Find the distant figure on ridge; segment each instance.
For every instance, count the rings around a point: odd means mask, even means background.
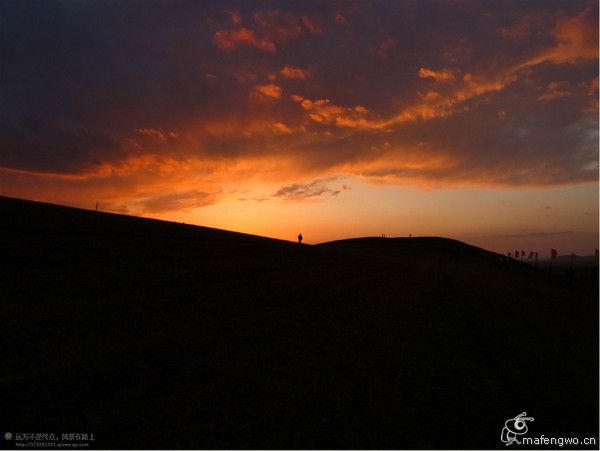
[[[301,233],[300,233],[297,238],[298,238],[298,245],[300,245],[302,241],[303,237]]]

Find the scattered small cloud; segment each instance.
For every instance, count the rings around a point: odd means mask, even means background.
[[[253,30],[243,27],[234,30],[225,29],[215,32],[213,39],[214,44],[220,49],[227,52],[233,51],[240,47],[252,47],[269,52],[275,52],[276,48],[275,43],[271,40],[264,38],[259,38]]]
[[[297,67],[289,66],[284,66],[280,71],[280,73],[284,78],[300,80],[305,80],[309,78],[311,74],[308,70]]]
[[[287,134],[291,134],[293,132],[292,131],[288,126],[283,123],[279,122],[272,124],[272,127],[279,133]]]
[[[311,198],[324,197],[335,197],[340,193],[340,189],[335,189],[328,186],[326,184],[334,179],[320,179],[306,184],[297,183],[281,187],[273,196],[276,197],[288,200],[303,200]]]
[[[426,68],[421,67],[418,73],[420,78],[432,78],[439,82],[446,82],[455,80],[455,76],[453,72],[449,69],[444,69],[440,71],[437,71]]]
[[[280,87],[275,84],[271,83],[272,84],[259,85],[255,87],[256,91],[264,95],[265,96],[272,98],[280,98],[283,92],[283,91]]]
[[[344,107],[334,104],[328,99],[319,99],[313,100],[296,95],[290,96],[294,102],[298,103],[305,112],[310,120],[317,123],[326,124],[334,124],[339,127],[356,128],[377,128],[377,124],[372,123],[367,120],[368,109],[360,104],[353,107]]]
[[[548,84],[544,93],[536,98],[541,102],[548,102],[562,98],[572,96],[574,93],[569,90],[569,83],[566,81],[562,81],[558,82],[553,82]]]

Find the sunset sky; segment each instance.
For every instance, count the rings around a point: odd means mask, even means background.
[[[55,1],[0,2],[0,194],[93,209],[98,200],[105,211],[178,221],[292,240],[301,231],[308,244],[348,237],[430,235],[451,237],[503,253],[516,249],[537,250],[546,258],[552,246],[560,253],[593,254],[598,242],[598,3],[593,1],[395,1],[357,2]]]

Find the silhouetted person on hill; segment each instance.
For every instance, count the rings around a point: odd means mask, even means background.
[[[303,239],[303,237],[301,233],[300,233],[297,238],[298,238],[298,245],[300,245]]]

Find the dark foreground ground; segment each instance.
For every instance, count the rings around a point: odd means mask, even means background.
[[[505,421],[524,411],[536,420],[529,424],[529,437],[598,437],[598,314],[597,277],[577,273],[572,285],[562,274],[548,274],[457,241],[435,238],[349,240],[299,248],[296,244],[215,230],[0,198],[1,265],[0,280],[0,389],[1,433],[12,431],[12,441],[0,437],[3,447],[13,447],[18,433],[94,433],[95,448],[502,448],[500,434]]]

